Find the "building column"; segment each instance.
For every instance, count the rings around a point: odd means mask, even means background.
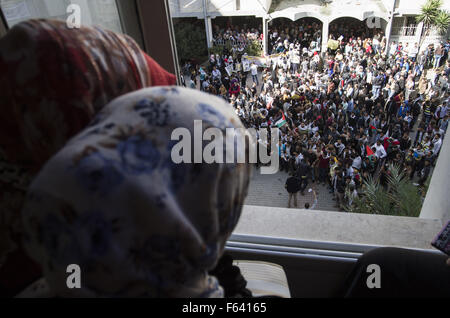
[[[385,30],[386,40],[385,54],[388,55],[390,49],[390,45],[392,29],[394,18],[394,14],[395,10],[396,0],[393,0],[392,3],[392,7],[390,13],[389,20]]]
[[[263,18],[263,52],[265,56],[267,56],[269,52],[268,51],[268,19],[264,17]]]
[[[392,29],[393,21],[394,17],[393,14],[392,14],[389,19],[388,23],[386,27],[385,33],[386,37],[386,45],[384,54],[386,54],[387,55],[390,49],[390,45]]]
[[[322,36],[322,53],[323,53],[327,51],[327,47],[329,38],[329,22],[327,21],[323,21]]]
[[[415,43],[416,41],[419,45],[420,43],[421,35],[423,31],[424,25],[424,24],[425,23],[421,22],[417,25],[416,29],[415,38]],[[419,54],[421,50],[421,49],[419,46],[418,50],[419,48]]]
[[[444,222],[448,221],[450,218],[450,198],[449,194],[450,184],[450,167],[448,163],[450,162],[450,135],[448,130],[442,145],[436,165],[434,169],[431,181],[424,201],[420,215],[420,218],[431,219],[438,219]]]
[[[212,19],[211,17],[207,17],[206,23],[207,25],[207,32],[208,48],[211,48],[213,45],[213,38],[212,23]]]
[[[205,22],[205,30],[206,34],[207,44],[208,49],[210,49],[212,46],[212,34],[211,17],[208,16],[208,5],[207,0],[203,0],[203,15]]]

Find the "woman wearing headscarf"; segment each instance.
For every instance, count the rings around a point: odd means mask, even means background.
[[[25,244],[28,252],[44,268],[44,275],[55,297],[223,297],[224,293],[216,278],[208,274],[217,264],[223,253],[225,244],[238,222],[249,184],[251,169],[250,165],[237,162],[236,157],[241,149],[236,150],[233,163],[192,164],[193,140],[203,136],[203,130],[216,127],[224,137],[229,127],[246,135],[246,130],[232,109],[223,99],[194,90],[178,87],[145,88],[121,97],[104,107],[92,124],[75,137],[59,152],[49,160],[30,187],[23,214],[26,231]],[[68,289],[66,283],[68,275],[66,271],[69,264],[78,264],[81,270],[81,289]],[[225,159],[226,142],[224,138],[215,144],[223,147],[223,154]],[[201,121],[200,132],[194,126],[194,121]],[[178,156],[183,156],[183,162],[176,164]],[[209,144],[204,141],[202,151]],[[216,149],[216,155],[222,151]]]
[[[41,274],[39,267],[34,265],[16,245],[20,241],[22,233],[19,213],[22,207],[24,196],[31,181],[49,158],[62,148],[69,139],[86,127],[103,107],[115,98],[144,87],[175,84],[175,76],[162,69],[153,59],[146,55],[130,37],[95,27],[82,27],[78,29],[68,29],[64,22],[49,20],[29,20],[13,27],[0,41],[0,85],[1,89],[0,104],[2,115],[0,127],[0,234],[0,278],[0,295],[11,296]]]

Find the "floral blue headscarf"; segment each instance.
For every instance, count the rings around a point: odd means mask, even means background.
[[[170,139],[175,128],[186,128],[194,137],[194,120],[202,120],[204,129],[215,126],[225,133],[226,128],[243,128],[242,124],[229,105],[222,99],[190,89],[175,87],[146,88],[118,98],[104,108],[89,127],[76,136],[44,166],[30,187],[23,213],[23,219],[26,230],[25,245],[30,256],[40,263],[52,292],[61,297],[222,297],[223,292],[216,279],[207,275],[222,255],[226,241],[237,224],[248,187],[251,169],[249,164],[195,164],[185,163],[175,164],[171,157],[171,151],[176,142]],[[71,264],[79,265],[81,272],[81,289],[67,288],[67,267]]]

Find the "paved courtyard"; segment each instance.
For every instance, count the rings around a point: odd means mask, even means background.
[[[245,202],[246,205],[250,205],[274,207],[282,207],[286,208],[288,203],[288,194],[284,186],[289,174],[285,172],[281,172],[271,175],[262,175],[259,170],[255,169],[253,175],[250,185],[248,195]],[[314,184],[309,184],[303,197],[299,192],[298,197],[298,208],[303,208],[306,202],[313,204],[313,195],[307,191],[311,187],[315,189],[317,193],[318,203],[315,210],[335,211],[339,211],[339,209],[335,207],[335,201],[333,201],[332,196],[329,192],[326,186]]]

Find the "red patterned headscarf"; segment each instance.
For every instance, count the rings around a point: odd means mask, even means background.
[[[19,213],[24,195],[35,174],[40,170],[47,160],[63,147],[68,140],[90,124],[100,110],[116,97],[150,86],[175,85],[175,76],[166,71],[142,51],[130,37],[95,27],[83,27],[79,29],[68,29],[64,22],[49,20],[29,20],[13,27],[0,41],[0,231],[0,242],[7,240],[5,232],[19,233]],[[4,244],[0,244],[0,262],[5,253]]]
[[[14,27],[0,42],[0,86],[2,90],[0,105],[3,120],[0,126],[0,144],[6,157],[16,161],[18,154],[32,170],[36,171],[73,136],[87,125],[102,108],[114,98],[145,87],[175,84],[175,77],[165,71],[141,50],[131,38],[98,28],[84,27],[77,29],[68,29],[64,22],[49,20],[30,20]]]

